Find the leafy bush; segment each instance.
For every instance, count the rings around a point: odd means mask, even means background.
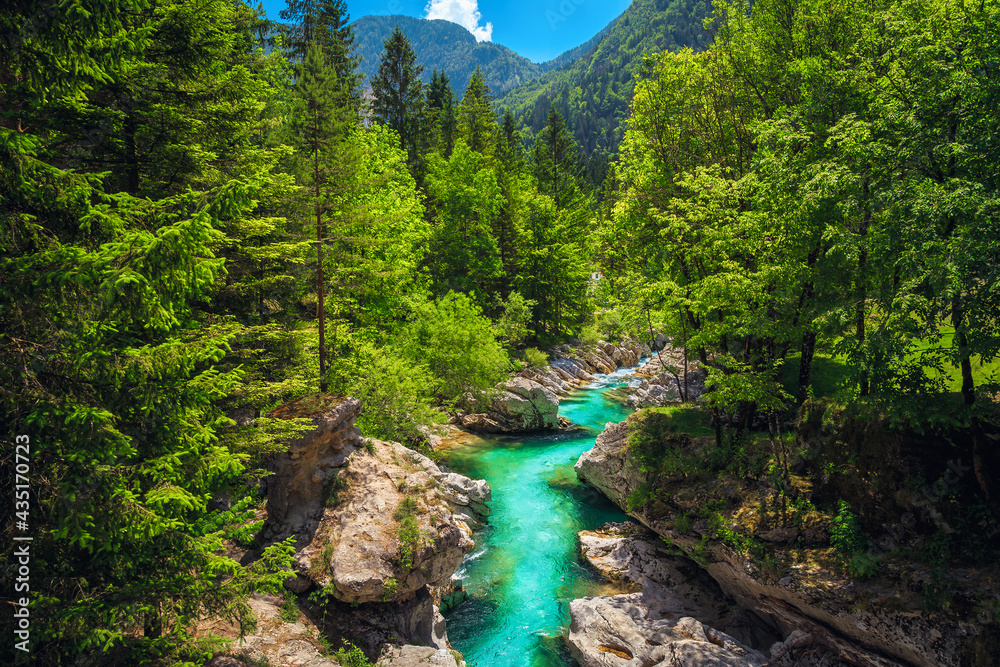
[[[434,389],[434,379],[425,365],[416,360],[405,357],[397,348],[387,347],[367,354],[358,371],[356,380],[347,393],[363,401],[364,409],[357,421],[358,426],[366,436],[389,441],[413,442],[421,439],[420,428],[442,420],[440,413],[431,406]]]
[[[412,498],[406,497],[395,512],[394,517],[399,522],[398,537],[400,544],[400,562],[405,569],[413,566],[413,558],[419,546],[420,536],[419,525],[416,518],[417,502]]]
[[[405,330],[400,339],[400,349],[405,357],[415,364],[426,364],[433,392],[439,400],[446,404],[467,406],[469,400],[489,391],[504,378],[511,365],[508,355],[498,341],[492,323],[482,315],[478,306],[465,294],[450,292],[439,300],[420,304],[416,308],[416,317]]]
[[[360,648],[345,640],[344,646],[333,653],[333,657],[339,662],[342,667],[371,667],[371,663]]]
[[[537,301],[526,299],[518,292],[512,292],[505,302],[497,299],[498,305],[503,309],[497,326],[499,337],[506,341],[509,346],[517,346],[534,333],[529,326],[532,320],[532,310]]]
[[[299,614],[296,597],[293,594],[289,593],[281,607],[280,614],[280,618],[287,623],[293,623],[298,620]]]
[[[587,346],[593,346],[597,344],[600,339],[600,334],[595,326],[583,326],[579,337],[582,343]]]
[[[861,533],[860,522],[853,513],[849,504],[842,499],[838,503],[838,515],[832,520],[830,544],[846,557],[850,557],[863,550],[865,541]]]
[[[525,356],[526,360],[531,367],[542,368],[548,364],[548,355],[533,347],[525,350]]]
[[[879,564],[877,556],[865,551],[869,543],[862,535],[860,521],[853,513],[849,504],[841,499],[838,503],[838,515],[832,520],[831,533],[831,543],[841,555],[849,572],[855,577],[866,578],[874,575],[879,570]]]

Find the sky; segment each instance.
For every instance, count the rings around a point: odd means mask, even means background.
[[[405,15],[422,18],[446,19],[464,26],[480,41],[491,41],[506,46],[533,62],[545,62],[587,41],[625,10],[632,0],[347,0],[348,10],[352,20],[368,15]],[[284,0],[263,0],[264,7],[269,18],[278,19],[280,10],[286,6]],[[257,0],[252,0],[249,4],[256,5]]]

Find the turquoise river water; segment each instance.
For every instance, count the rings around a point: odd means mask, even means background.
[[[449,451],[448,464],[460,474],[487,480],[492,489],[490,524],[476,535],[476,547],[458,572],[470,597],[446,616],[450,643],[464,655],[470,667],[542,667],[574,665],[562,638],[569,623],[568,602],[574,598],[611,593],[579,562],[577,532],[627,518],[605,498],[577,481],[573,466],[581,454],[590,448],[606,423],[624,420],[631,411],[604,398],[605,390],[624,384],[632,369],[622,369],[561,400],[560,413],[585,429],[577,432],[524,438],[495,438]]]

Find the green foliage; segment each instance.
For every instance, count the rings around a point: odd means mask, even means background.
[[[866,547],[866,542],[862,535],[860,522],[851,510],[850,505],[841,499],[838,503],[838,512],[831,525],[831,543],[844,557],[850,557],[862,551]]]
[[[601,338],[601,335],[596,325],[588,325],[583,327],[582,327],[579,338],[580,338],[582,344],[586,346],[593,346],[597,344]]]
[[[469,403],[476,400],[504,378],[510,367],[510,360],[496,338],[492,323],[484,317],[470,298],[460,293],[450,292],[442,298],[418,304],[415,308],[415,317],[406,328],[399,341],[400,350],[413,363],[419,362],[425,365],[433,383],[433,391],[440,401],[449,405]]]
[[[361,58],[355,54],[355,36],[345,0],[286,0],[286,8],[280,11],[281,18],[294,24],[287,28],[289,55],[294,61],[306,58],[309,48],[314,46],[319,48],[327,59],[334,66],[337,78],[344,83],[351,107],[357,108],[360,103],[360,80],[356,72]]]
[[[545,353],[540,351],[536,348],[527,348],[525,351],[525,359],[531,367],[542,368],[548,364],[548,355]]]
[[[424,108],[423,85],[420,79],[422,67],[416,64],[416,57],[408,40],[397,27],[386,40],[377,74],[371,79],[372,93],[372,113],[374,117],[399,135],[401,146],[411,152],[411,159],[415,159],[416,141],[422,129]]]
[[[678,430],[678,424],[666,413],[646,410],[636,414],[629,421],[630,427],[627,442],[629,456],[643,473],[653,474],[653,478],[687,474],[693,471],[692,462],[684,452],[684,448],[690,443],[689,437],[682,431]]]
[[[344,646],[331,654],[338,662],[343,667],[371,667],[371,664],[361,649],[344,639]]]
[[[524,298],[519,292],[512,292],[505,301],[500,301],[502,308],[502,313],[497,324],[498,336],[512,347],[520,345],[532,332],[529,326],[532,320],[532,310],[536,303]]]
[[[296,597],[292,594],[288,593],[281,607],[279,617],[287,623],[293,623],[297,621],[299,617],[299,611]]]
[[[346,393],[361,400],[365,408],[357,422],[358,426],[367,436],[383,440],[403,442],[417,442],[423,438],[421,430],[442,420],[442,415],[432,404],[436,383],[423,362],[411,356],[403,356],[397,347],[387,347],[363,355],[364,360],[359,366],[354,383]]]
[[[420,545],[421,533],[416,516],[416,512],[418,508],[416,501],[411,497],[405,497],[394,514],[394,518],[399,522],[398,537],[400,544],[400,562],[403,568],[410,569],[413,565],[413,559]]]
[[[654,497],[654,492],[653,485],[648,481],[642,483],[632,490],[626,498],[626,511],[629,513],[634,513],[644,508]]]
[[[860,522],[851,510],[850,505],[841,499],[838,503],[838,513],[831,523],[831,545],[837,549],[846,563],[847,568],[853,576],[863,578],[873,576],[879,569],[878,556],[866,550],[870,543],[862,535]]]

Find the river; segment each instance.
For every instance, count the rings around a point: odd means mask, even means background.
[[[493,495],[490,525],[475,535],[477,544],[458,572],[470,597],[446,615],[450,643],[465,656],[469,667],[552,667],[576,664],[567,651],[563,640],[569,621],[568,602],[574,598],[618,593],[612,585],[601,581],[579,562],[577,533],[611,521],[625,521],[626,516],[601,495],[578,482],[573,467],[580,455],[591,447],[606,423],[623,421],[631,411],[605,398],[607,390],[624,384],[635,369],[621,369],[560,400],[560,414],[584,428],[580,431],[529,437],[494,437],[453,449],[447,455],[448,465],[461,474],[489,481]]]

